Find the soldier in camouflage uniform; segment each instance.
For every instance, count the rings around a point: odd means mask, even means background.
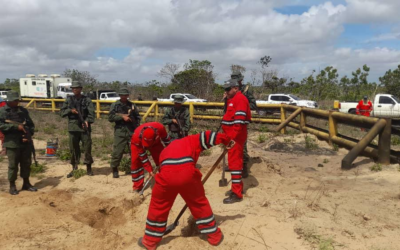
[[[22,190],[37,191],[37,189],[31,185],[29,180],[32,161],[32,151],[33,147],[32,136],[34,132],[34,124],[29,115],[28,111],[24,108],[19,106],[19,94],[13,91],[7,92],[7,104],[0,109],[0,129],[5,136],[4,145],[6,148],[9,163],[8,172],[8,179],[10,183],[10,188],[9,193],[12,195],[16,195],[19,193],[16,187],[15,183],[18,173],[18,165],[20,165],[20,175],[23,179],[23,183]]]
[[[92,167],[93,159],[91,153],[92,144],[91,133],[91,125],[94,121],[95,117],[94,107],[91,99],[88,97],[81,94],[82,90],[82,83],[75,81],[73,81],[71,86],[74,96],[69,96],[65,101],[60,111],[61,118],[68,117],[69,145],[71,156],[72,171],[67,175],[67,179],[73,176],[73,171],[78,169],[78,165],[80,161],[81,155],[80,147],[79,143],[82,142],[82,146],[84,151],[84,163],[87,167],[87,175],[93,176]]]
[[[119,178],[118,167],[121,161],[126,147],[128,148],[130,156],[130,142],[132,135],[134,131],[140,124],[140,116],[136,105],[128,100],[129,94],[128,89],[124,88],[119,91],[120,99],[111,105],[108,120],[111,122],[115,122],[114,133],[114,140],[113,149],[110,166],[113,172],[113,178]],[[130,167],[129,169],[127,173],[130,174]]]
[[[184,103],[184,97],[181,95],[175,95],[174,98],[174,106],[166,112],[162,120],[163,126],[168,126],[169,130],[169,134],[172,139],[178,139],[187,136],[190,128],[190,114],[187,108],[182,106],[182,103]]]
[[[234,71],[231,75],[232,80],[233,79],[237,79],[239,83],[239,88],[243,95],[245,95],[249,102],[250,108],[252,110],[257,110],[256,100],[255,99],[251,90],[249,89],[250,85],[243,85],[242,82],[244,78],[240,71]],[[247,151],[247,140],[244,146],[243,163],[243,173],[242,177],[245,178],[249,177],[248,176],[248,170],[247,165],[250,159],[250,158]]]

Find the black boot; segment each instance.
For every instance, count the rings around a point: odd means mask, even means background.
[[[37,187],[36,189],[33,185],[30,184],[29,179],[30,178],[25,178],[24,177],[23,182],[22,190],[26,190],[28,191],[35,192],[37,191]]]
[[[113,178],[119,178],[118,167],[114,167],[113,169],[112,167],[113,173]]]
[[[10,188],[9,193],[12,195],[17,195],[19,193],[16,187],[15,182],[16,181],[10,181]]]
[[[94,174],[93,175],[91,164],[87,164],[86,167],[87,165],[87,175],[89,176],[93,176]]]
[[[243,178],[247,178],[249,174],[248,173],[248,169],[247,164],[243,164],[242,177]]]
[[[225,192],[225,196],[231,196],[229,195],[233,194],[232,190],[227,190],[229,191]],[[242,190],[242,194],[245,194],[244,189]]]
[[[72,170],[67,176],[67,178],[69,178],[73,177],[74,170],[77,170],[78,168],[76,164],[75,166],[73,166]]]
[[[243,199],[238,197],[236,194],[232,193],[229,197],[224,199],[223,202],[225,204],[231,204],[242,201]]]

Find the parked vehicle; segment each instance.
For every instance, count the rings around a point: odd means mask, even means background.
[[[21,97],[34,98],[65,98],[68,94],[72,94],[67,90],[69,85],[70,87],[72,82],[71,78],[62,78],[57,74],[53,74],[49,76],[45,74],[40,74],[36,77],[37,76],[31,74],[27,74],[25,78],[20,78],[20,89]]]
[[[191,94],[185,93],[172,93],[168,99],[165,99],[157,98],[158,101],[165,102],[173,102],[175,96],[178,95],[183,95],[184,97],[185,102],[207,102],[207,100],[198,98]]]
[[[8,91],[3,90],[1,91],[0,92],[0,98],[4,99],[3,100],[7,98],[7,93]]]
[[[257,105],[258,104],[286,104],[293,105],[301,107],[313,108],[317,108],[318,106],[317,102],[309,100],[303,100],[294,95],[290,94],[271,94],[267,96],[266,100],[256,100]]]
[[[119,100],[120,98],[118,94],[113,90],[98,90],[96,91],[92,91],[88,93],[88,96],[93,100]]]
[[[374,99],[373,104],[373,111],[371,112],[371,116],[377,117],[396,118],[400,118],[400,100],[396,97],[392,95],[388,94],[377,94]],[[339,111],[345,113],[356,114],[356,108],[359,102],[339,102]]]

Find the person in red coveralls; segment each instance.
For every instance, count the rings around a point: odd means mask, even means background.
[[[373,108],[372,102],[369,99],[368,101],[368,96],[364,96],[363,100],[360,100],[356,108],[356,114],[365,116],[369,117],[371,112],[372,112]]]
[[[205,234],[209,243],[215,246],[220,244],[223,239],[223,234],[217,225],[211,208],[208,200],[205,195],[204,187],[201,180],[202,176],[201,172],[196,168],[196,164],[202,151],[219,144],[230,145],[234,144],[226,134],[207,131],[199,134],[188,136],[174,141],[162,151],[160,158],[161,166],[158,173],[155,176],[155,184],[152,191],[152,195],[148,212],[144,237],[139,238],[138,245],[146,249],[151,250],[156,249],[166,230],[168,216],[171,208],[178,194],[180,194],[189,208],[195,220],[200,233]]]
[[[159,156],[165,145],[166,146],[172,141],[166,130],[162,124],[157,122],[149,122],[142,125],[135,129],[135,131],[131,139],[131,170],[133,185],[133,191],[139,192],[143,188],[144,180],[144,169],[149,172],[150,175],[153,175],[153,169],[151,164],[147,155],[147,150],[149,150],[156,165],[159,166]],[[164,144],[163,146],[162,141]]]
[[[228,151],[228,169],[231,173],[231,178],[232,182],[231,186],[231,190],[226,193],[229,197],[223,200],[224,205],[242,201],[243,197],[243,184],[242,180],[243,160],[243,148],[247,139],[247,126],[251,121],[251,113],[248,99],[243,95],[239,89],[239,84],[236,79],[232,79],[225,82],[224,86],[225,90],[224,98],[227,97],[226,107],[226,111],[221,122],[223,131],[233,140],[237,143]]]
[[[0,155],[5,156],[6,154],[6,148],[4,146],[4,135],[0,130],[0,139],[2,146],[0,153]],[[0,99],[0,108],[5,106],[6,104],[6,103],[1,97]]]

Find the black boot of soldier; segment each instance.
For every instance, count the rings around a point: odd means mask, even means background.
[[[86,167],[87,165],[87,175],[89,176],[93,176],[94,175],[92,169],[91,164],[87,164]]]
[[[17,195],[19,193],[16,187],[15,182],[16,181],[12,181],[12,183],[10,180],[10,188],[9,193],[12,195]]]
[[[243,178],[247,178],[249,176],[248,171],[248,169],[247,164],[243,164],[242,177]]]
[[[26,190],[28,191],[35,192],[37,191],[37,187],[36,189],[33,185],[32,186],[29,180],[29,178],[25,178],[24,177],[23,182],[22,190]]]
[[[116,167],[112,168],[113,172],[113,178],[119,178],[119,174],[118,169],[119,168]]]
[[[77,170],[79,168],[77,166],[73,166],[72,169],[72,170],[67,176],[67,178],[69,178],[73,177],[74,170]]]

